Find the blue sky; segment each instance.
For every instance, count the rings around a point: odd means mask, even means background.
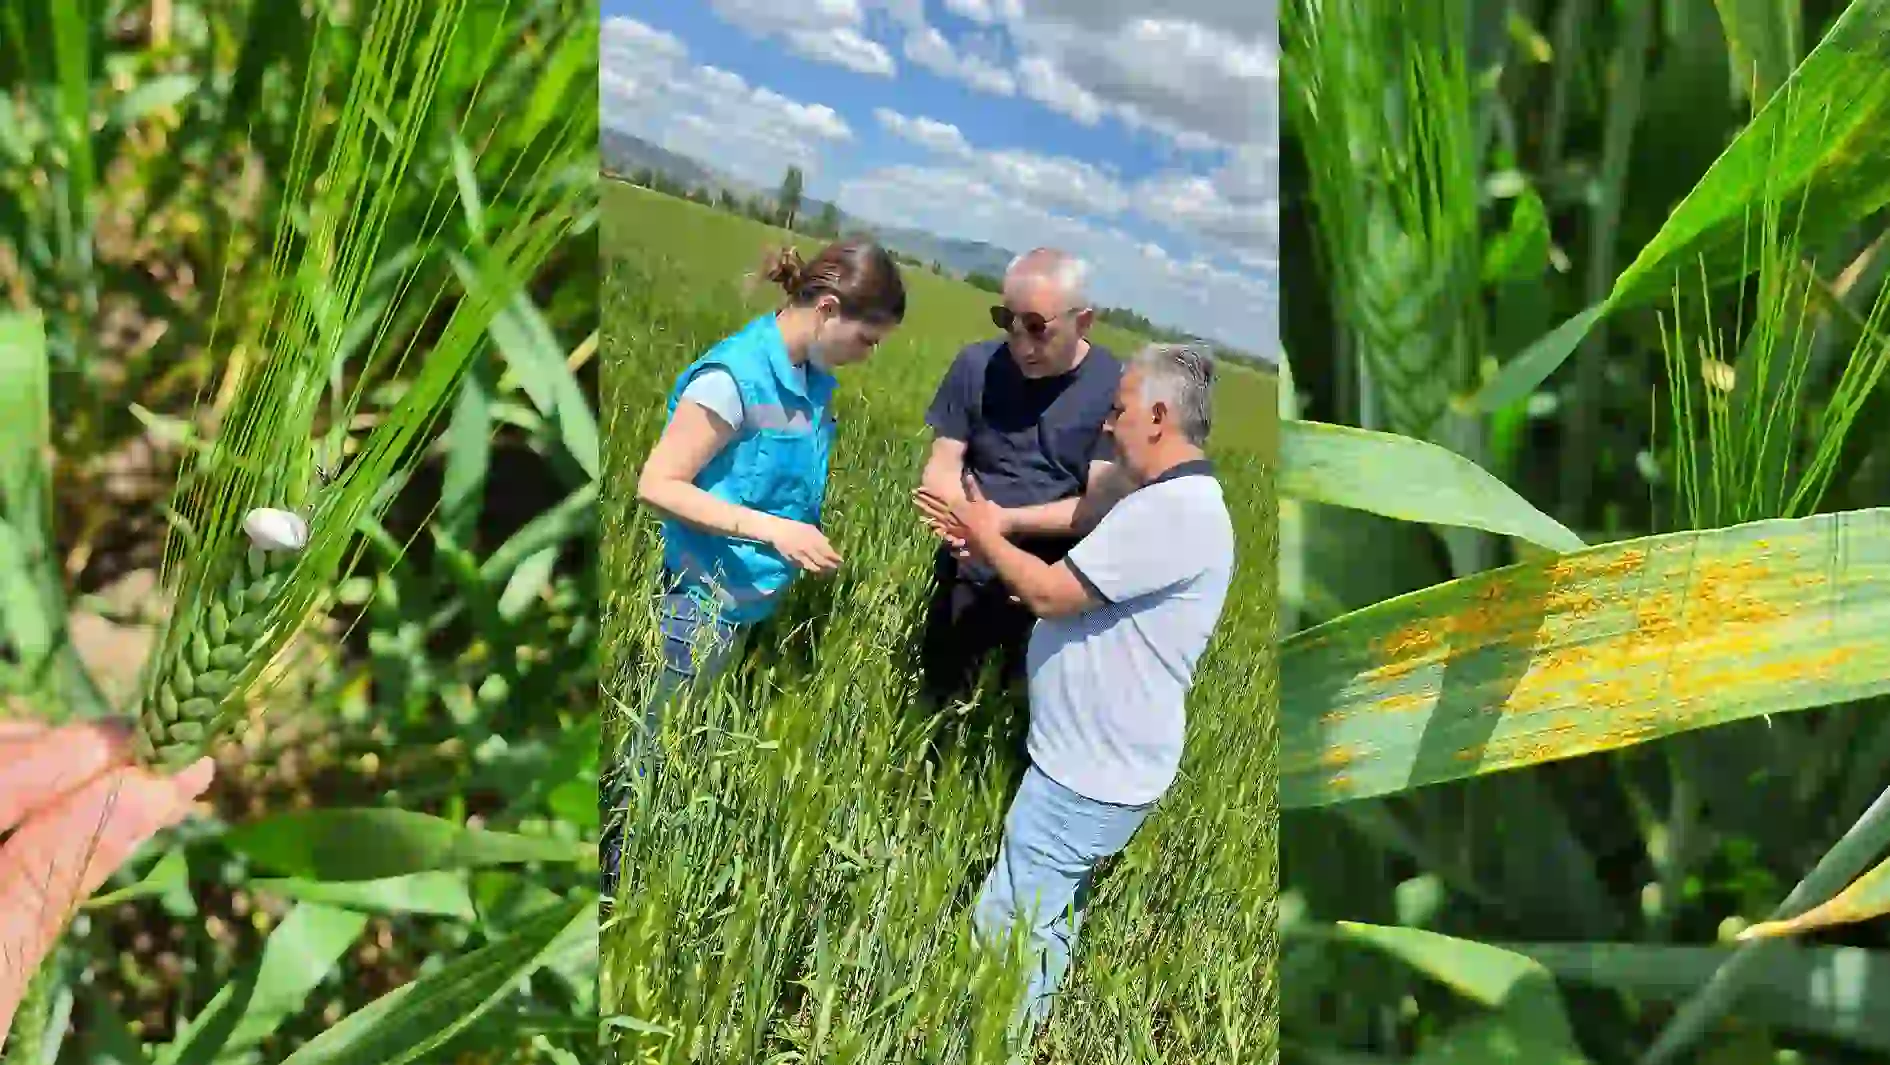
[[[1128,0],[802,0],[792,8],[764,0],[603,0],[602,102],[605,123],[702,160],[742,180],[772,188],[790,162],[804,167],[808,193],[871,221],[922,228],[945,236],[983,240],[1017,251],[1044,244],[1069,248],[1095,263],[1094,300],[1137,309],[1155,320],[1270,356],[1277,346],[1277,16],[1274,4],[1235,0],[1173,0],[1158,18],[1133,10]]]

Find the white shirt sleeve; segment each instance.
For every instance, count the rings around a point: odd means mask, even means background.
[[[1066,555],[1067,564],[1094,593],[1109,603],[1119,603],[1180,585],[1202,573],[1206,560],[1186,542],[1190,516],[1171,503],[1187,501],[1187,495],[1146,490],[1134,491],[1111,508],[1095,528]]]
[[[743,423],[743,406],[739,390],[731,374],[718,368],[708,368],[696,374],[686,386],[680,398],[700,405],[712,412],[732,429],[739,431]]]

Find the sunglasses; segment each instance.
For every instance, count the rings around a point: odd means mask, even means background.
[[[990,308],[990,317],[994,324],[1007,334],[1013,332],[1016,325],[1021,323],[1024,329],[1033,337],[1040,338],[1044,336],[1050,324],[1076,308],[1067,309],[1059,314],[1047,319],[1033,312],[1019,314],[1002,305],[995,305]]]

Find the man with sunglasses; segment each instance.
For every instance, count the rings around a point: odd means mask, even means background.
[[[1005,535],[1045,562],[1057,563],[1123,490],[1112,473],[1108,436],[1103,432],[1123,371],[1116,355],[1088,338],[1096,314],[1087,302],[1087,264],[1058,249],[1040,248],[1017,257],[1006,271],[1001,301],[989,313],[1003,336],[969,345],[959,353],[937,391],[926,417],[935,434],[920,486],[938,499],[963,500],[965,475],[975,479],[983,496],[1002,508]],[[925,698],[935,709],[964,696],[994,654],[1004,688],[1021,686],[1033,616],[980,560],[958,557],[942,544],[934,562],[934,591],[928,607],[921,654]]]

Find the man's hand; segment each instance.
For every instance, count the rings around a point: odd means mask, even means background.
[[[1007,511],[985,498],[971,475],[965,474],[962,493],[953,498],[946,497],[931,487],[923,487],[914,492],[914,498],[929,528],[949,545],[961,557],[974,552],[983,557],[989,553],[982,549],[1008,536],[1010,531]]]
[[[163,777],[131,764],[130,732],[121,725],[89,723],[54,728],[36,722],[0,721],[0,835],[12,831],[0,851],[0,1042],[2,1046],[27,983],[52,948],[76,909],[145,843],[163,829],[181,821],[211,782],[216,764],[206,756],[175,777]]]

